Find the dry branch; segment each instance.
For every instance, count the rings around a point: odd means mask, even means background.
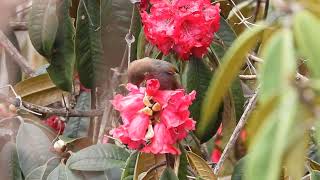
[[[103,110],[98,110],[98,109],[87,111],[80,111],[72,109],[58,108],[53,108],[45,107],[41,106],[26,102],[23,101],[22,104],[25,108],[38,113],[50,115],[55,115],[67,117],[91,117],[100,116],[103,114]],[[0,93],[0,101],[3,101],[14,105],[19,108],[20,103],[19,101],[21,100],[14,98],[12,98]]]

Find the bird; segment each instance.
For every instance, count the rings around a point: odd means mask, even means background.
[[[136,60],[130,63],[128,69],[128,82],[136,85],[139,86],[143,85],[144,82],[150,79],[156,79],[159,81],[160,85],[160,90],[173,90],[182,88],[179,78],[179,73],[177,68],[172,64],[166,61],[162,60],[154,59],[148,57],[144,57],[146,58]]]

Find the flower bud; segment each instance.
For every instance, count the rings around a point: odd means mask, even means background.
[[[59,140],[55,142],[53,148],[54,146],[54,148],[56,151],[61,153],[65,150],[66,144],[63,140]]]

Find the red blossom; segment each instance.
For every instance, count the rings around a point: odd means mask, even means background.
[[[146,88],[142,87],[140,88],[129,83],[126,88],[131,92],[126,96],[116,95],[112,101],[114,108],[119,111],[123,121],[123,124],[117,128],[113,129],[110,133],[115,137],[132,149],[141,149],[142,152],[157,154],[169,153],[174,154],[178,154],[181,152],[175,146],[176,142],[185,138],[190,130],[194,130],[196,122],[189,118],[190,113],[188,109],[195,97],[195,91],[194,91],[187,95],[183,89],[173,90],[159,90],[159,81],[155,79],[147,80]]]
[[[44,123],[55,130],[58,134],[62,134],[64,130],[65,126],[65,122],[58,117],[59,116],[54,115],[52,117],[51,115],[48,119],[44,120]]]
[[[211,4],[210,0],[150,0],[148,1],[151,5],[150,12],[147,11],[148,2],[147,0],[143,0],[140,5],[141,9],[141,16],[144,27],[145,35],[149,42],[155,45],[166,55],[172,50],[176,52],[182,59],[187,60],[192,55],[201,58],[207,51],[207,49],[212,41],[214,36],[214,32],[217,32],[219,28],[220,12],[219,4],[213,5]]]

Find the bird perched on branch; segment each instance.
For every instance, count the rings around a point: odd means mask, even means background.
[[[162,60],[152,59],[147,57],[142,59],[136,60],[130,63],[128,70],[128,82],[132,83],[139,86],[147,80],[150,79],[158,79],[160,83],[160,89],[165,90],[172,90],[176,89],[181,88],[178,71],[171,63]]]

